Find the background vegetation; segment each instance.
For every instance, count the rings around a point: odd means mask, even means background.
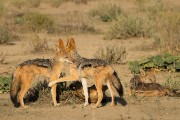
[[[167,53],[166,53],[159,55],[150,57],[150,58],[145,59],[138,61],[137,60],[129,62],[129,64],[131,72],[137,74],[141,68],[148,69],[152,68],[156,68],[163,71],[163,70],[167,70],[173,72],[179,72],[180,70],[180,56],[175,56],[171,54]]]

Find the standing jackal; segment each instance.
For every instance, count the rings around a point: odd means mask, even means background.
[[[59,45],[55,53],[55,57],[52,60],[48,59],[39,59],[29,60],[22,63],[17,67],[13,74],[13,79],[11,83],[10,92],[10,96],[13,103],[15,107],[19,107],[19,105],[23,108],[24,108],[28,107],[24,105],[24,101],[23,99],[28,90],[37,85],[39,81],[40,82],[44,81],[45,80],[36,81],[35,78],[37,76],[44,76],[49,78],[47,81],[48,83],[55,80],[59,78],[62,68],[63,68],[64,60],[67,56],[66,56],[65,52],[61,52],[64,51],[64,45],[62,40],[60,38],[59,43]],[[51,89],[52,98],[53,100],[54,106],[56,106],[58,105],[56,99],[56,85],[54,85]]]
[[[68,60],[68,58],[65,59],[72,62],[70,65],[70,76],[60,78],[60,79],[50,82],[48,86],[53,87],[56,83],[60,82],[69,81],[76,81],[80,79],[82,82],[85,99],[84,107],[85,106],[89,105],[88,100],[89,95],[88,94],[87,83],[87,79],[91,78],[94,79],[95,84],[98,94],[98,100],[94,107],[92,108],[97,108],[100,104],[103,98],[103,94],[102,90],[103,82],[105,82],[106,81],[108,88],[110,91],[112,99],[111,106],[113,106],[115,105],[114,100],[114,96],[113,85],[121,97],[123,96],[123,88],[119,78],[117,74],[111,66],[111,65],[104,61],[105,60],[95,59],[88,59],[80,56],[77,51],[76,48],[75,42],[73,38],[70,38],[67,43],[66,50],[71,59],[72,60]]]

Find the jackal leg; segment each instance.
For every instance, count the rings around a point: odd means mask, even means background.
[[[115,102],[115,98],[114,95],[115,97],[114,92],[112,87],[113,85],[112,84],[112,80],[111,82],[108,78],[107,80],[106,83],[107,81],[107,86],[110,92],[112,100],[111,105],[112,106],[113,106],[115,105],[114,100]]]
[[[81,78],[83,89],[84,94],[85,98],[85,101],[84,106],[85,106],[89,105],[88,98],[89,98],[88,91],[87,79],[85,78]]]
[[[56,86],[58,85],[54,85],[53,87],[52,85],[51,92],[51,93],[53,101],[54,106],[59,106],[58,102],[57,104],[56,95]]]
[[[74,76],[76,75],[70,75],[72,76],[63,77],[49,83],[48,86],[51,87],[55,84],[61,82],[71,81],[75,81],[79,80],[79,76],[78,75]]]
[[[20,105],[22,108],[26,108],[29,107],[24,105],[24,100],[23,99],[25,95],[30,87],[30,84],[22,84],[21,89],[19,93],[19,97]]]
[[[96,79],[95,80],[95,84],[98,94],[98,99],[97,103],[93,106],[91,107],[95,108],[99,107],[103,98],[102,86],[103,84],[103,79],[102,78],[98,79],[100,78]]]

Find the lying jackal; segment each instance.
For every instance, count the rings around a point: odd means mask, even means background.
[[[113,86],[114,86],[121,97],[123,96],[123,88],[119,78],[117,74],[111,66],[111,65],[104,61],[105,60],[95,59],[88,59],[80,56],[77,51],[76,48],[75,42],[73,38],[72,38],[68,40],[66,47],[67,52],[66,52],[71,59],[66,58],[66,61],[72,61],[72,63],[70,63],[70,76],[60,78],[60,79],[50,82],[49,85],[51,87],[55,85],[55,84],[59,82],[70,81],[76,81],[80,79],[82,81],[83,89],[85,97],[85,101],[84,106],[86,106],[90,103],[88,103],[88,99],[89,95],[88,96],[87,80],[91,78],[94,80],[95,84],[98,94],[98,100],[94,107],[92,108],[97,108],[100,104],[103,98],[103,93],[102,89],[103,83],[104,82],[106,81],[108,89],[110,90],[111,95],[112,99],[111,106],[113,106],[115,105],[114,100],[114,95]]]
[[[83,87],[81,82],[80,81],[76,81],[72,83],[71,83],[69,87],[70,87],[71,90],[75,91],[75,94],[81,99],[85,99],[84,96],[83,91]],[[95,86],[96,85],[91,85],[93,86],[88,87],[89,101],[91,103],[96,103],[98,100],[98,95],[97,90]],[[106,97],[105,94],[106,89],[107,91],[107,86],[103,85],[102,89],[103,91],[104,99]]]
[[[15,107],[19,107],[19,104],[22,108],[26,108],[28,107],[24,105],[24,101],[23,99],[28,90],[32,88],[38,84],[38,82],[40,82],[44,80],[38,81],[36,81],[35,78],[37,76],[44,76],[49,78],[47,82],[49,82],[48,83],[57,79],[58,79],[62,70],[64,62],[64,58],[66,58],[67,57],[64,51],[64,45],[62,40],[59,40],[59,45],[55,53],[55,57],[52,60],[48,59],[35,59],[26,61],[20,64],[16,69],[13,74],[13,79],[11,83],[10,92],[10,96],[13,103]],[[56,106],[58,105],[56,99],[56,85],[54,85],[51,89],[52,98],[53,100],[54,106]]]
[[[134,76],[130,81],[130,89],[129,93],[130,91],[129,95],[132,95],[133,94],[137,96],[148,96],[146,97],[155,96],[179,96],[179,92],[178,94],[175,90],[171,90],[167,88],[166,88],[163,86],[157,83],[145,83],[141,82],[140,77],[138,76]]]

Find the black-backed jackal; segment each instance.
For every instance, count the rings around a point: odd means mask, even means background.
[[[36,85],[41,81],[36,81],[35,78],[37,75],[44,76],[49,78],[47,82],[49,83],[50,82],[55,80],[59,78],[64,63],[64,59],[67,58],[67,57],[64,51],[64,45],[62,40],[59,40],[59,45],[55,53],[55,57],[52,60],[48,59],[39,59],[29,60],[22,63],[16,68],[13,74],[13,79],[11,83],[10,92],[10,97],[15,107],[19,107],[19,105],[23,108],[28,108],[26,107],[28,106],[24,105],[24,101],[23,99],[28,90]],[[57,106],[58,104],[56,100],[56,85],[54,85],[51,89],[52,98],[53,100],[54,106]]]
[[[144,97],[159,96],[179,96],[179,93],[176,92],[176,90],[171,90],[157,83],[147,83],[141,82],[140,77],[138,76],[134,76],[130,81],[130,88],[129,95],[144,96]]]
[[[103,60],[97,59],[88,59],[80,56],[77,51],[76,48],[75,42],[73,38],[70,38],[67,43],[66,48],[68,54],[71,58],[71,60],[68,60],[73,62],[70,65],[70,76],[60,78],[60,79],[50,82],[48,86],[53,87],[56,83],[60,82],[69,81],[76,81],[80,79],[82,81],[83,89],[85,97],[85,101],[84,106],[86,106],[89,104],[88,101],[88,96],[89,98],[88,92],[87,81],[90,77],[91,78],[94,80],[95,84],[98,94],[98,100],[94,107],[92,108],[98,108],[103,98],[103,94],[102,87],[104,82],[106,82],[111,94],[112,99],[111,106],[113,106],[115,105],[114,100],[114,96],[113,85],[121,97],[123,96],[123,88],[119,78],[117,74],[112,67],[108,63]]]

